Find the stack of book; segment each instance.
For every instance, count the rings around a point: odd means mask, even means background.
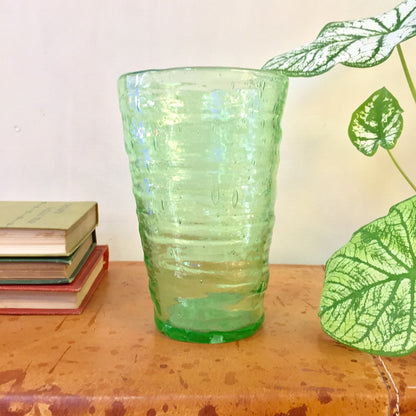
[[[96,202],[77,201],[69,202],[51,202],[0,201],[0,314],[78,314],[82,312],[108,268],[108,245],[97,245],[96,236],[96,228],[98,224],[98,207]]]

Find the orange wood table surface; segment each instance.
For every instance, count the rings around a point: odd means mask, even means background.
[[[147,288],[147,279],[143,262],[110,262],[109,271],[83,314],[78,316],[0,316],[0,416],[89,416],[93,415],[114,416],[142,415],[147,416],[240,416],[381,415],[416,415],[416,354],[401,358],[380,358],[351,349],[336,342],[322,332],[317,314],[324,273],[323,266],[296,266],[272,265],[269,287],[265,298],[266,318],[260,330],[250,338],[227,344],[207,345],[180,342],[169,339],[155,330],[152,307]]]

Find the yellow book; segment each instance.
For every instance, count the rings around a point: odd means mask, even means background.
[[[86,201],[0,201],[0,256],[20,257],[25,256],[70,256],[94,230],[98,223],[98,207],[96,202]]]

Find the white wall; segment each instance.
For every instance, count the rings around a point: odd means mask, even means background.
[[[270,58],[313,40],[327,21],[351,19],[379,14],[395,6],[399,0],[322,0],[315,2],[308,0],[212,0],[208,1],[180,0],[0,0],[0,199],[85,199],[98,201],[100,211],[99,242],[110,244],[112,260],[142,259],[127,161],[124,150],[116,87],[117,76],[129,71],[177,66],[234,66],[259,68]],[[281,160],[278,176],[277,220],[270,261],[284,263],[323,263],[335,250],[348,241],[353,231],[373,219],[385,214],[391,205],[412,195],[412,190],[396,172],[384,150],[371,159],[361,155],[350,143],[346,132],[351,112],[375,90],[385,85],[394,93],[405,110],[405,130],[394,153],[415,180],[415,106],[408,91],[396,52],[389,61],[374,69],[358,70],[339,66],[323,76],[309,79],[292,79],[284,115]],[[416,38],[402,45],[416,79]]]

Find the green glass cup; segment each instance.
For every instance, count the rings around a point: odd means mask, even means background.
[[[277,172],[281,134],[280,123],[287,92],[288,77],[276,71],[213,67],[193,67],[142,71],[123,75],[117,80],[126,151],[128,156],[142,244],[157,328],[173,339],[192,342],[217,343],[237,340],[253,334],[262,324],[264,317],[263,300],[269,277],[268,260],[273,227]]]

